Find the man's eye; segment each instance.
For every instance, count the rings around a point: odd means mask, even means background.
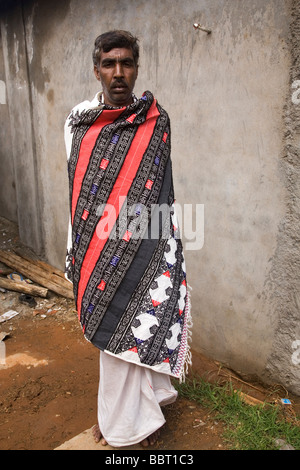
[[[101,63],[101,67],[105,68],[109,68],[113,66],[114,64],[114,62],[112,61],[105,61]]]
[[[104,61],[106,62],[102,62],[101,67],[106,68],[113,68],[115,66],[115,62],[113,61]],[[132,68],[134,65],[133,61],[127,60],[124,61],[120,62],[121,66],[128,68]]]

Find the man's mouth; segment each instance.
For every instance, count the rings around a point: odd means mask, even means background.
[[[127,89],[127,85],[123,83],[117,83],[113,85],[112,86],[111,88],[115,91],[125,91],[123,90]]]

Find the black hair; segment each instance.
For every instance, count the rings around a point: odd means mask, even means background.
[[[101,51],[105,52],[109,52],[112,48],[127,48],[132,50],[134,61],[136,66],[138,66],[139,56],[139,51],[138,38],[133,36],[130,32],[122,30],[114,30],[102,34],[97,37],[94,44],[93,57],[93,65],[98,66],[100,61]]]

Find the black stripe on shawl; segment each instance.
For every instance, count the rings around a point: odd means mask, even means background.
[[[137,253],[130,266],[107,310],[98,329],[91,340],[92,344],[102,350],[106,349],[108,343],[117,326],[119,321],[122,316],[131,297],[138,285],[142,276],[150,261],[158,242],[156,238],[151,239],[150,234],[155,232],[150,220],[147,237],[143,239]],[[172,193],[172,177],[171,162],[169,158],[167,165],[163,183],[158,201],[158,205],[169,204],[170,193]]]

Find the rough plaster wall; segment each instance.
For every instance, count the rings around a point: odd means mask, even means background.
[[[277,317],[275,312],[269,315],[267,277],[276,247],[278,227],[285,210],[285,190],[278,165],[282,154],[282,138],[284,130],[282,114],[288,82],[289,56],[287,45],[289,21],[289,2],[234,2],[215,2],[201,3],[206,6],[199,21],[213,28],[212,36],[188,34],[188,22],[192,17],[178,14],[169,27],[166,16],[156,32],[158,46],[152,56],[159,59],[157,71],[160,95],[169,108],[172,119],[175,183],[180,202],[204,203],[205,207],[205,242],[201,252],[186,252],[192,288],[192,303],[194,315],[193,343],[195,347],[241,371],[260,375],[270,354]],[[184,51],[178,47],[185,41]]]
[[[298,90],[300,90],[300,40],[300,4],[297,0],[293,2],[290,45],[292,60],[290,71],[290,85],[287,95],[287,103],[285,109],[285,149],[280,167],[283,180],[287,189],[286,206],[286,213],[280,225],[277,241],[277,248],[273,260],[268,282],[270,286],[270,304],[272,308],[271,316],[277,318],[276,329],[272,349],[265,372],[267,378],[285,384],[287,388],[300,396],[300,250],[300,220],[299,216],[300,212],[300,103]]]
[[[68,34],[71,34],[72,28],[65,30],[63,22],[69,11],[69,2],[57,2],[58,8],[54,8],[54,2],[36,1],[25,1],[24,6],[24,23],[26,39],[26,47],[28,59],[28,69],[31,97],[34,111],[32,117],[32,121],[35,140],[36,152],[38,156],[37,171],[37,180],[39,184],[39,193],[41,206],[40,225],[43,231],[43,247],[46,259],[54,265],[62,268],[66,251],[66,225],[68,218],[68,193],[66,160],[63,136],[63,127],[67,112],[64,95],[66,88],[72,86],[65,75],[68,65],[62,61],[69,41]]]
[[[42,235],[43,229],[40,223],[40,210],[38,190],[38,183],[36,171],[37,167],[35,144],[32,125],[32,103],[29,82],[25,32],[24,27],[23,13],[20,1],[16,1],[6,14],[1,15],[1,32],[3,51],[5,71],[11,135],[11,156],[13,162],[16,191],[17,215],[20,233],[23,242],[40,253],[42,245]]]
[[[17,222],[17,214],[16,193],[12,152],[12,145],[10,127],[9,115],[7,98],[6,79],[4,67],[4,63],[1,34],[0,32],[0,115],[0,140],[1,144],[0,149],[0,214],[4,217],[14,222]]]

